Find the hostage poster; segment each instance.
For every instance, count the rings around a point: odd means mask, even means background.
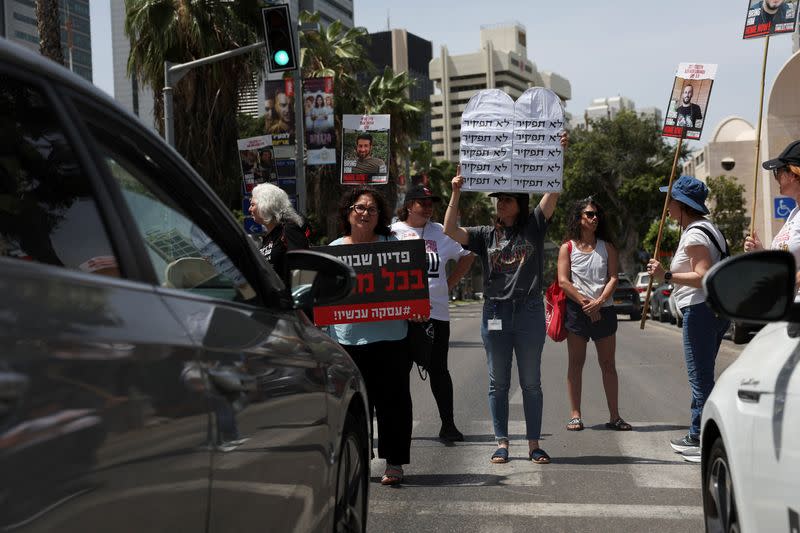
[[[677,69],[662,132],[662,136],[700,140],[713,84],[717,69],[717,64],[681,63]]]
[[[314,307],[314,323],[318,325],[410,319],[415,315],[429,316],[430,310],[425,243],[421,238],[403,241],[393,241],[364,244],[317,247],[313,249],[336,257],[351,266],[356,273],[357,281],[354,292],[344,300],[333,305]]]
[[[795,31],[797,19],[797,0],[747,0],[747,14],[743,34],[743,39],[762,37],[776,34],[791,33]]]
[[[264,83],[265,94],[264,107],[264,132],[272,136],[274,146],[295,144],[295,132],[294,99],[295,94],[294,81],[291,77],[278,80],[269,80]]]
[[[371,185],[388,183],[388,163],[390,155],[390,115],[343,115],[343,126],[342,159],[343,163],[341,183],[347,185]]]
[[[305,79],[303,83],[303,93],[304,125],[307,154],[307,165],[323,165],[336,163],[334,115],[333,77]]]

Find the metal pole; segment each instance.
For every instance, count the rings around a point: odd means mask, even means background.
[[[306,164],[304,129],[302,82],[302,67],[298,64],[293,74],[295,89],[295,130],[297,155],[296,158],[296,185],[298,200],[298,207],[299,211],[303,216],[307,216],[307,203]],[[299,42],[300,26],[298,26],[295,36],[295,50],[297,50],[297,60],[299,61],[300,40]]]
[[[173,64],[165,60],[164,69],[164,86],[162,91],[164,103],[164,137],[166,141],[171,147],[175,148],[174,127],[173,104],[173,90],[170,70]]]

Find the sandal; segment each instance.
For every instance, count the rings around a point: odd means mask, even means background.
[[[632,426],[626,422],[622,418],[618,418],[612,422],[605,423],[606,428],[618,431],[628,431],[632,430]]]
[[[395,486],[400,484],[403,480],[403,471],[402,466],[387,466],[385,470],[384,474],[381,480],[381,484],[387,486]]]
[[[579,431],[584,429],[584,425],[582,419],[579,417],[575,417],[570,419],[565,428],[570,431]]]
[[[509,462],[509,453],[507,448],[502,447],[498,447],[492,455],[490,459],[491,463],[500,464]]]
[[[548,464],[552,461],[550,457],[542,448],[537,448],[529,452],[529,457],[532,462],[539,464]]]

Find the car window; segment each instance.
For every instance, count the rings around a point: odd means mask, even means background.
[[[631,288],[632,286],[631,282],[629,280],[625,279],[620,279],[617,284],[617,288]]]
[[[89,273],[114,276],[120,275],[117,259],[99,213],[89,179],[67,139],[58,118],[56,110],[43,91],[29,83],[0,72],[0,257],[8,257],[54,265]]]
[[[165,287],[186,290],[193,293],[233,301],[250,301],[257,295],[250,284],[216,242],[197,225],[162,191],[153,182],[145,171],[135,165],[122,155],[101,144],[104,159],[113,177],[119,185],[124,199],[133,216],[133,221],[145,244],[149,258],[161,285]]]

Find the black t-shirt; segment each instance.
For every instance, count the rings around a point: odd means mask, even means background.
[[[691,103],[686,106],[679,106],[677,109],[677,120],[676,125],[684,127],[693,128],[698,127],[696,123],[698,120],[702,119],[702,113],[699,105]]]
[[[469,238],[468,244],[465,248],[475,253],[482,261],[484,285],[484,294],[487,299],[505,300],[526,298],[528,296],[542,296],[542,275],[544,263],[544,237],[549,223],[538,205],[530,214],[526,225],[521,231],[516,229],[491,226],[466,227]]]
[[[296,224],[292,223],[279,224],[275,227],[267,234],[261,237],[260,251],[273,267],[280,277],[286,273],[286,260],[285,255],[287,251],[299,249],[307,249],[309,246],[308,240],[303,229]]]

